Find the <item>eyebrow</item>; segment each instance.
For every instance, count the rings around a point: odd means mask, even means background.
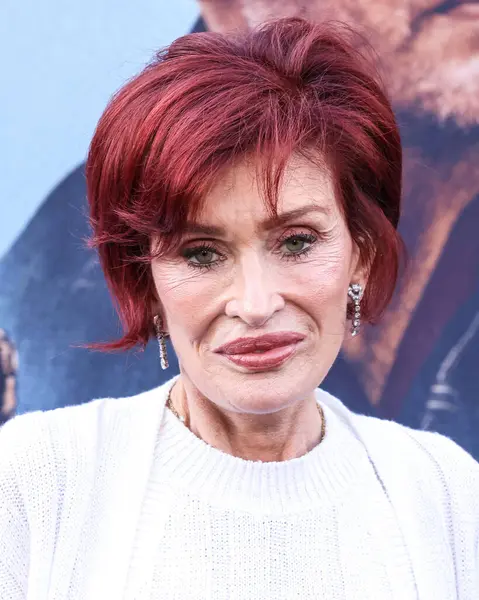
[[[307,206],[292,210],[270,217],[262,222],[258,229],[267,231],[287,224],[291,221],[305,216],[311,213],[319,212],[328,216],[331,212],[328,207],[315,205],[309,205]],[[187,223],[184,232],[189,234],[202,235],[208,235],[216,237],[224,237],[226,232],[223,228],[211,225],[193,222]]]

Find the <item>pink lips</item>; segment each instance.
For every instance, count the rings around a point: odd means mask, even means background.
[[[240,338],[219,347],[215,351],[239,366],[242,366],[250,370],[263,370],[279,366],[285,362],[293,355],[296,350],[297,344],[303,340],[305,336],[301,334],[292,332],[279,332],[256,337],[250,337]]]

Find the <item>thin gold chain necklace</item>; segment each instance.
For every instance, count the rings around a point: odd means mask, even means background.
[[[171,394],[172,389],[171,388],[167,399],[166,406],[175,416],[178,419],[187,426],[185,417],[182,415],[180,415],[172,403]],[[322,442],[325,436],[326,432],[326,422],[324,412],[322,407],[318,402],[317,404],[318,410],[320,414],[321,420],[321,427],[320,438],[318,444]]]

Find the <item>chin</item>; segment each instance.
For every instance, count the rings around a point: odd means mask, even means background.
[[[309,360],[303,360],[301,365],[294,360],[288,365],[280,368],[254,372],[249,372],[244,370],[232,369],[223,370],[209,382],[214,384],[217,391],[235,408],[254,413],[268,413],[288,406],[293,402],[311,395],[321,382],[317,375],[321,371],[320,366]]]
[[[290,406],[299,400],[306,398],[314,392],[314,385],[311,390],[306,385],[304,391],[299,385],[289,386],[278,380],[272,381],[267,378],[260,379],[252,387],[247,383],[235,387],[234,391],[230,393],[228,400],[229,404],[234,408],[242,412],[254,414],[269,414]]]

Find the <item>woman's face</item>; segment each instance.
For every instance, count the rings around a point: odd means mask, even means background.
[[[296,399],[303,399],[321,383],[337,356],[346,330],[347,291],[350,283],[361,279],[358,269],[357,252],[334,194],[331,175],[301,158],[295,158],[286,170],[278,206],[278,219],[272,219],[265,206],[256,179],[254,166],[245,161],[226,172],[209,193],[202,213],[183,238],[179,249],[152,262],[152,272],[165,325],[175,349],[186,386],[217,404],[238,412],[265,413],[289,406]]]

